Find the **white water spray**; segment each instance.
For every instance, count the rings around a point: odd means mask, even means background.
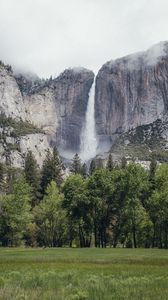
[[[86,116],[85,125],[82,131],[81,137],[80,156],[83,161],[87,161],[95,157],[96,156],[97,146],[97,142],[95,124],[95,107],[94,109],[95,103],[95,78],[94,81],[90,90],[88,103],[87,107]]]

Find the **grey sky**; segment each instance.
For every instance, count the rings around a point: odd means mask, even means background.
[[[168,0],[0,0],[0,59],[15,66],[32,71],[41,76],[46,77],[50,75],[57,75],[67,67],[82,66],[97,71],[106,61],[137,51],[145,50],[152,45],[160,41],[168,39]]]

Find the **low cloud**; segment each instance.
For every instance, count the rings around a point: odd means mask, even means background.
[[[73,67],[85,67],[91,69],[95,72],[107,61],[138,51],[145,50],[154,44],[168,39],[167,33],[168,23],[167,13],[168,9],[168,4],[167,0],[126,0],[70,0],[64,0],[60,1],[56,0],[0,0],[0,59],[13,65],[17,68],[34,72],[43,77],[47,77],[51,75],[56,76],[66,68]]]

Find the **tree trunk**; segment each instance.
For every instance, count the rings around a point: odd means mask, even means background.
[[[153,223],[154,227],[154,229],[152,241],[152,248],[156,247],[155,246],[156,232],[156,227],[155,223]]]
[[[161,225],[159,228],[159,248],[162,249],[163,248],[162,241],[162,234]]]
[[[94,238],[95,246],[97,249],[98,244],[97,246],[97,225],[95,221],[94,228]]]
[[[168,243],[167,230],[167,224],[165,224],[165,237],[164,248],[167,249],[168,247]]]
[[[135,225],[133,225],[133,247],[136,248],[137,248],[136,237]]]

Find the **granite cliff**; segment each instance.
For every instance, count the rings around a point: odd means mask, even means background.
[[[61,154],[66,157],[80,151],[81,133],[85,123],[86,113],[90,90],[94,79],[94,72],[83,68],[67,69],[56,78],[44,80],[33,74],[14,73],[10,67],[0,62],[0,159],[4,162],[9,159],[14,166],[23,166],[25,156],[28,150],[33,151],[40,166],[42,165],[47,149],[51,149],[53,145],[57,146]],[[130,55],[104,64],[96,76],[95,97],[95,110],[96,130],[99,146],[97,152],[101,153],[110,150],[121,155],[136,152],[138,146],[142,155],[141,144],[148,148],[148,155],[154,148],[157,140],[157,150],[167,151],[168,137],[167,121],[168,111],[168,42],[162,42],[152,47],[148,51]]]
[[[35,154],[40,166],[45,156],[45,151],[55,145],[57,146],[62,153],[71,152],[73,153],[79,151],[80,145],[80,136],[85,120],[85,114],[87,106],[89,92],[94,78],[94,73],[86,69],[82,68],[67,69],[55,79],[43,80],[34,75],[28,74],[14,74],[10,67],[1,63],[0,68],[0,113],[3,120],[1,130],[6,138],[0,141],[1,147],[1,160],[5,162],[6,153],[6,149],[10,148],[8,152],[8,156],[13,164],[17,166],[22,166],[24,162],[24,157],[28,150],[32,150]],[[6,139],[9,140],[10,136],[16,130],[11,126],[4,126],[4,116],[16,121],[14,123],[24,122],[20,126],[27,124],[28,128],[32,126],[34,132],[29,132],[30,130],[23,132],[9,142],[14,145],[9,148]]]
[[[96,127],[100,143],[105,141],[108,142],[113,143],[117,136],[135,127],[151,123],[159,119],[163,119],[166,117],[168,110],[168,42],[163,42],[152,47],[148,51],[131,55],[112,61],[106,63],[100,70],[97,75],[96,86],[95,104],[96,108]]]

